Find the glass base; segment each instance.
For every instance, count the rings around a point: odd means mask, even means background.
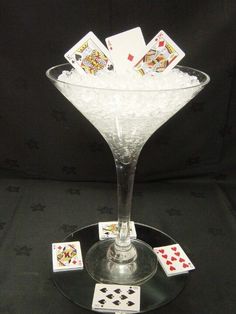
[[[86,256],[85,265],[87,271],[92,278],[97,281],[102,283],[119,284],[139,285],[150,279],[156,272],[157,268],[157,258],[155,254],[150,246],[144,242],[140,240],[132,240],[132,244],[137,254],[136,260],[126,263],[119,263],[112,260],[108,258],[108,253],[114,243],[114,239],[110,239],[97,242],[91,247]]]
[[[140,313],[152,311],[165,305],[177,297],[182,291],[186,285],[190,276],[188,273],[176,276],[167,277],[162,268],[163,267],[158,267],[153,277],[142,284],[141,289],[141,296]],[[88,273],[85,266],[83,269],[75,271],[53,272],[51,275],[56,288],[69,300],[78,306],[88,310],[92,311],[92,301],[96,282]],[[136,230],[138,239],[145,242],[152,247],[157,247],[177,243],[174,239],[165,233],[155,228],[143,224],[135,223]],[[62,242],[80,241],[82,253],[82,256],[85,258],[91,247],[99,241],[98,232],[98,224],[87,226],[75,231],[64,238]]]

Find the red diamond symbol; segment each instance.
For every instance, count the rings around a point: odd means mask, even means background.
[[[58,248],[59,250],[63,248],[61,247],[60,245]]]
[[[160,41],[158,45],[160,47],[164,46],[164,41]]]
[[[73,263],[74,264],[78,263],[74,260]]]
[[[134,56],[130,54],[128,56],[128,60],[132,62],[134,58]]]

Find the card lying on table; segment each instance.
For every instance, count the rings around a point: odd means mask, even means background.
[[[83,263],[81,249],[80,242],[78,241],[72,241],[74,242],[53,243],[52,246],[52,252],[53,270],[54,272],[65,271],[81,269],[83,269]]]
[[[131,313],[140,311],[140,287],[138,286],[119,285],[105,284],[96,284],[95,287],[92,304],[92,308],[96,310],[107,311],[114,311],[116,312],[123,311]]]
[[[113,64],[110,58],[109,52],[99,39],[97,38],[93,32],[90,32],[86,35],[75,45],[64,55],[65,57],[79,73],[84,74],[92,74],[94,75],[102,71],[108,72],[113,71]]]
[[[99,222],[98,227],[99,235],[99,239],[102,240],[110,238],[114,238],[117,236],[118,228],[118,222],[116,221],[110,221],[106,222]],[[130,221],[130,238],[134,239],[138,237],[137,236],[134,221]]]
[[[191,262],[179,244],[172,244],[174,245],[170,245],[159,247],[154,248],[153,251],[156,253],[158,260],[160,263],[167,276],[179,275],[181,274],[188,273],[188,271],[195,269],[194,265]]]

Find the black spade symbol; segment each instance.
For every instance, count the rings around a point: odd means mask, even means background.
[[[76,60],[79,61],[81,60],[82,56],[78,54],[76,54],[75,57]]]
[[[102,299],[98,301],[100,304],[105,304],[106,303],[105,299]]]
[[[105,293],[107,292],[107,288],[103,287],[105,288],[100,289],[100,292],[101,290],[104,294]]]
[[[108,294],[110,295],[105,296],[110,299],[114,298],[114,295],[112,294]]]
[[[123,295],[122,295],[119,297],[123,300],[127,298],[127,296]]]
[[[135,304],[136,303],[131,302],[133,301],[128,301],[127,304],[129,306],[131,306]]]
[[[108,65],[108,69],[109,71],[113,70],[113,65]]]
[[[117,289],[113,291],[116,292],[118,295],[121,291],[121,289]]]
[[[127,294],[131,294],[130,295],[134,293],[135,293],[135,291],[131,289],[130,288],[127,292],[129,293]]]
[[[118,300],[114,301],[113,303],[118,306],[118,304],[119,306],[121,302]]]

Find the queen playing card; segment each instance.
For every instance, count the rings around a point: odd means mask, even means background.
[[[83,263],[81,250],[80,243],[79,241],[72,241],[74,242],[53,243],[52,246],[52,251],[53,271],[55,272],[72,270],[83,269]]]

